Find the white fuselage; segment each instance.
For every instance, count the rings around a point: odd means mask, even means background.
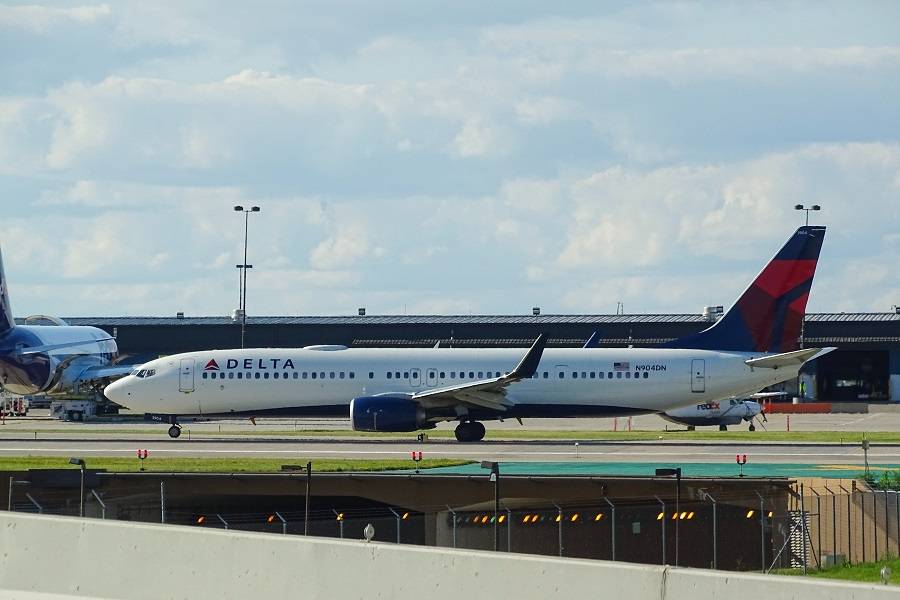
[[[202,351],[164,357],[142,365],[138,371],[108,386],[105,392],[111,400],[138,412],[163,415],[247,416],[323,414],[347,417],[352,398],[382,394],[410,394],[489,378],[512,371],[525,352],[521,349],[246,349]],[[490,411],[477,417],[482,419],[539,416],[556,417],[620,415],[658,412],[683,406],[748,395],[766,387],[796,377],[800,366],[775,369],[751,368],[743,362],[760,354],[674,349],[591,348],[585,349],[545,349],[534,377],[513,383],[506,390],[506,399],[513,405],[504,412]]]

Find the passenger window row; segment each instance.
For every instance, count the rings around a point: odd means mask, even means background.
[[[499,371],[468,371],[468,376],[466,371],[450,371],[448,376],[448,372],[442,371],[438,374],[438,378],[442,380],[447,379],[470,379],[470,380],[501,377],[502,373]],[[386,379],[410,379],[410,372],[406,371],[403,372],[395,371],[396,372],[386,371]],[[374,378],[374,373],[370,372],[369,376],[370,380]],[[414,380],[417,374],[413,372]],[[420,373],[417,377],[421,377]]]
[[[203,372],[201,376],[204,379],[246,379],[299,379],[342,379],[355,379],[355,372],[346,372],[342,371],[336,372],[300,372],[296,371],[292,372],[271,372],[267,371],[263,372],[258,371],[245,373],[241,371],[225,373],[212,371],[214,372]]]
[[[333,379],[355,379],[355,372],[333,371],[308,372],[304,371],[282,372],[257,371],[253,372],[232,371],[227,373],[214,371],[202,372],[201,379],[271,379]],[[648,379],[650,374],[646,371],[641,373],[626,371],[609,372],[583,371],[571,371],[569,376],[573,379],[623,379]],[[449,371],[449,379],[465,379],[474,380],[497,377],[501,377],[501,371],[488,372],[482,371]],[[410,379],[410,371],[387,371],[385,379]],[[550,372],[544,371],[533,374],[533,379],[549,379]],[[136,373],[136,377],[149,377],[155,374],[155,370],[148,370]],[[559,379],[566,379],[566,371],[559,371],[557,375]],[[442,380],[446,379],[447,372],[441,371],[438,376]],[[375,372],[368,372],[368,379],[374,379]]]
[[[585,371],[571,371],[570,375],[572,379],[604,379],[604,377],[611,379],[615,378],[620,379],[632,379],[632,374],[630,371],[605,372]],[[649,372],[645,371],[641,373],[637,372],[633,374],[634,379],[649,379]],[[533,378],[538,378],[539,376],[544,379],[548,379],[551,374],[547,371],[534,374]],[[558,371],[557,375],[559,379],[566,379],[566,371]]]

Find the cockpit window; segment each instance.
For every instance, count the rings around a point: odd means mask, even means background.
[[[156,369],[141,369],[135,373],[135,376],[139,378],[146,378],[154,376],[156,373]]]

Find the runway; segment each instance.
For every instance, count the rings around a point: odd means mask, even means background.
[[[629,419],[597,419],[531,420],[523,427],[514,421],[486,423],[488,430],[516,431],[527,437],[529,432],[571,432],[562,439],[539,441],[524,439],[462,444],[437,436],[421,444],[410,434],[386,434],[386,440],[352,435],[346,419],[265,419],[254,425],[244,420],[186,422],[181,439],[169,440],[163,424],[117,418],[84,423],[60,422],[36,413],[28,418],[10,419],[0,429],[0,456],[29,456],[134,457],[137,449],[147,449],[152,457],[244,458],[275,458],[290,462],[320,458],[369,459],[406,459],[411,451],[422,451],[425,457],[527,463],[551,463],[574,462],[619,464],[682,463],[734,465],[735,454],[747,454],[750,465],[779,465],[800,464],[862,466],[865,458],[859,443],[832,444],[754,441],[751,434],[738,441],[690,441],[671,439],[640,441],[576,441],[580,432],[627,430]],[[791,431],[861,431],[900,431],[900,413],[864,414],[792,415]],[[869,464],[900,465],[900,445],[873,443],[869,451]],[[654,415],[631,419],[631,427],[647,432],[678,428]],[[770,431],[786,431],[786,415],[772,415],[767,426]],[[444,423],[437,429],[450,430],[454,424]]]
[[[87,433],[96,434],[126,430],[131,434],[144,434],[155,437],[165,437],[166,425],[142,420],[125,412],[120,417],[112,417],[80,423],[50,419],[48,410],[33,410],[28,417],[6,419],[6,423],[0,426],[0,439],[35,434],[40,438],[47,432],[57,435],[76,436]],[[900,405],[897,411],[860,413],[769,415],[766,422],[757,427],[771,431],[838,431],[847,432],[900,431]],[[564,431],[575,432],[598,431],[626,431],[630,428],[645,431],[669,431],[684,430],[684,426],[669,422],[656,415],[646,415],[628,418],[527,419],[522,426],[514,420],[484,422],[489,435],[491,431]],[[349,419],[343,418],[267,418],[257,420],[256,425],[245,419],[228,419],[204,421],[184,420],[185,428],[200,434],[220,434],[263,435],[317,430],[350,431]],[[451,431],[456,423],[447,422],[438,424],[437,430]],[[733,431],[746,431],[748,423],[728,428]],[[697,430],[715,431],[713,427],[702,427]],[[878,407],[884,410],[896,407]]]
[[[663,462],[734,463],[735,454],[747,454],[750,461],[774,464],[785,463],[825,463],[845,465],[862,465],[863,453],[859,445],[759,443],[745,444],[646,442],[635,443],[613,442],[580,442],[577,447],[571,442],[530,442],[504,441],[464,444],[449,441],[415,442],[332,439],[328,440],[257,440],[237,439],[193,440],[101,439],[0,440],[0,456],[134,456],[137,449],[145,449],[156,457],[246,457],[295,459],[330,458],[380,459],[409,457],[411,451],[422,451],[426,458],[449,458],[471,460],[525,461],[529,462],[578,460],[600,462]],[[883,446],[873,445],[869,451],[869,463],[900,464],[900,446]]]

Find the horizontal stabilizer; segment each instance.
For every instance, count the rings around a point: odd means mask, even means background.
[[[745,360],[745,363],[749,366],[755,368],[766,368],[775,369],[783,367],[799,366],[810,360],[814,359],[836,350],[834,347],[824,348],[811,348]]]

